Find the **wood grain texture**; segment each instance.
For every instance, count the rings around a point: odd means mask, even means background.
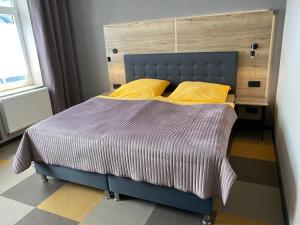
[[[107,51],[107,56],[111,56],[111,62],[108,63],[108,71],[111,89],[113,83],[125,84],[125,78],[124,63],[123,58],[124,54],[137,53],[164,53],[175,52],[175,19],[164,19],[166,20],[146,21],[122,24],[106,25],[104,27],[105,42]],[[119,49],[117,54],[113,54],[112,51],[113,48]]]
[[[272,11],[259,11],[261,12],[240,13],[220,15],[210,16],[205,16],[182,18],[176,20],[177,30],[177,46],[178,52],[217,51],[230,51],[234,50],[239,52],[238,63],[237,92],[237,97],[244,97],[265,98],[268,76],[270,51],[273,20],[274,15]],[[257,42],[259,47],[256,51],[256,57],[252,60],[249,56],[250,52],[250,46],[252,42]],[[261,81],[261,88],[248,88],[248,81],[252,80]]]
[[[240,105],[244,105],[261,106],[268,106],[268,99],[266,98],[258,98],[244,97],[240,97],[235,99],[235,104]]]
[[[189,17],[151,21],[146,21],[131,23],[105,25],[104,30],[107,53],[107,56],[110,56],[112,61],[108,63],[108,71],[111,85],[115,83],[125,84],[125,75],[123,59],[124,54],[135,53],[171,53],[176,51],[181,52],[227,51],[239,51],[238,66],[237,89],[237,98],[246,98],[263,99],[267,98],[268,75],[271,67],[270,59],[271,45],[273,29],[274,13],[271,11],[259,11],[257,12],[251,12]],[[256,56],[253,60],[249,57],[250,51],[250,46],[252,42],[257,42],[259,47],[256,51]],[[248,88],[248,81],[261,81],[261,87],[257,88]],[[112,48],[116,48],[120,51],[116,55],[111,52]]]

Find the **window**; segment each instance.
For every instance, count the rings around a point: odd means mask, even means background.
[[[2,91],[30,85],[32,84],[32,78],[30,70],[29,61],[29,57],[27,53],[25,38],[22,29],[19,12],[16,0],[0,0],[0,91]]]

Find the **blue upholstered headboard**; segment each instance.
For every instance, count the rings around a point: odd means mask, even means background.
[[[152,78],[168,80],[171,82],[169,90],[175,89],[178,84],[183,81],[198,81],[216,83],[230,85],[232,89],[231,94],[236,92],[237,64],[238,52],[199,52],[195,53],[177,53],[155,54],[133,54],[125,55],[124,58],[126,78],[126,83],[141,78]]]

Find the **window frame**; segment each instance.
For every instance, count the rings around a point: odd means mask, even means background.
[[[3,15],[13,16],[17,30],[25,61],[27,69],[27,80],[23,82],[18,82],[10,84],[3,85],[2,88],[0,85],[0,92],[6,91],[23,87],[33,85],[33,80],[32,71],[28,49],[26,45],[25,37],[20,16],[20,14],[17,1],[15,0],[11,0],[12,4],[12,6],[10,7],[0,6],[0,14]]]

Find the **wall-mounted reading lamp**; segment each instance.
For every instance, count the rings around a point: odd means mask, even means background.
[[[258,44],[255,42],[253,42],[250,47],[251,48],[250,53],[250,58],[255,58],[255,51],[258,47]]]

